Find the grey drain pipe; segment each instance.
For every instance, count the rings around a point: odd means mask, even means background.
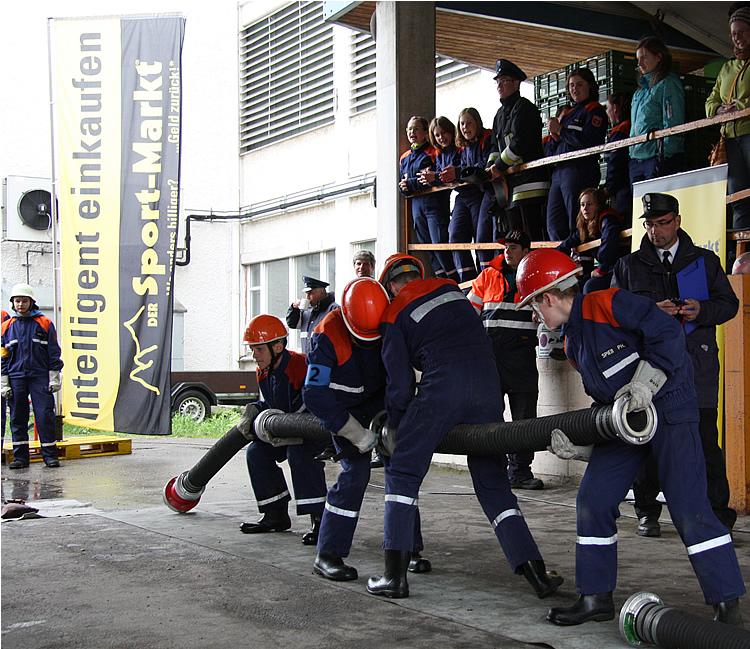
[[[642,592],[632,595],[624,604],[619,617],[619,626],[621,635],[625,641],[634,646],[640,646],[643,642],[667,649],[750,649],[750,632],[742,628],[704,619],[691,614],[664,606],[661,600],[652,593]]]

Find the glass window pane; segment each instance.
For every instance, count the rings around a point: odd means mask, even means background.
[[[268,313],[284,320],[289,304],[289,266],[287,258],[282,260],[277,260],[266,263],[266,293],[267,297]]]
[[[294,283],[296,287],[295,296],[299,298],[304,297],[304,283],[302,279],[303,275],[318,279],[325,279],[321,278],[320,265],[320,253],[311,254],[299,256],[294,258],[295,274]]]
[[[327,275],[326,281],[330,282],[329,292],[335,292],[335,251],[332,250],[325,253],[326,257]]]

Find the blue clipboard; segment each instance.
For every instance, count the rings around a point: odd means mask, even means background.
[[[679,296],[683,301],[689,298],[701,301],[709,299],[709,295],[705,265],[705,261],[703,257],[699,257],[696,261],[687,266],[676,274]],[[699,326],[694,321],[684,323],[685,335],[689,334]]]

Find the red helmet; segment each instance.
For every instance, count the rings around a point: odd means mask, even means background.
[[[387,258],[384,267],[380,277],[380,283],[385,289],[390,297],[390,291],[389,284],[394,278],[403,273],[410,272],[419,272],[422,280],[424,277],[424,268],[422,263],[416,258],[410,255],[401,253],[397,253]]]
[[[563,290],[577,283],[576,275],[583,271],[571,258],[560,251],[553,249],[542,248],[533,250],[520,261],[516,274],[516,282],[520,300],[515,309],[525,306],[536,296],[553,288]]]
[[[342,297],[342,315],[347,328],[352,335],[361,340],[368,341],[373,341],[381,338],[378,329],[382,315],[389,303],[389,299],[384,288],[375,279],[362,277],[352,281],[345,287]]]
[[[279,318],[269,315],[260,315],[253,318],[248,325],[243,338],[248,344],[253,345],[269,343],[286,338],[288,334],[285,326]]]

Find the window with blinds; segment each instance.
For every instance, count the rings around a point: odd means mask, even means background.
[[[330,123],[334,120],[333,26],[324,22],[321,2],[294,2],[244,28],[240,35],[240,152],[245,153],[265,145]]]
[[[376,50],[375,41],[368,32],[354,32],[351,36],[351,82],[350,113],[354,115],[376,107]],[[476,72],[478,68],[437,55],[436,60],[436,86],[452,80]]]

